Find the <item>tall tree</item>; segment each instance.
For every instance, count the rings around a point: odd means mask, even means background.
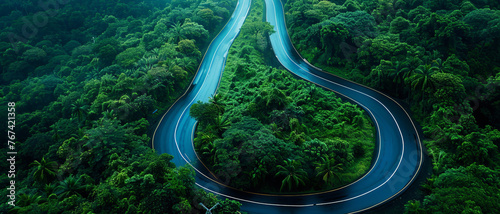
[[[53,179],[56,175],[57,170],[58,168],[58,164],[54,161],[46,161],[44,157],[39,161],[35,160],[34,162],[29,165],[32,166],[36,166],[37,168],[33,176],[35,180],[41,184],[46,184]]]
[[[422,93],[421,97],[422,105],[422,109],[424,112],[425,108],[425,104],[422,102],[425,102],[425,93],[428,88],[433,88],[434,86],[434,82],[431,77],[432,75],[433,74],[437,72],[437,67],[433,67],[429,64],[425,64],[427,65],[422,65],[416,69],[414,74],[411,78],[411,85],[413,90],[418,90]]]
[[[307,172],[303,169],[301,167],[300,161],[294,160],[289,159],[284,161],[284,165],[278,165],[277,167],[280,171],[277,172],[275,176],[284,176],[284,180],[283,178],[282,183],[280,190],[281,192],[285,186],[287,186],[289,191],[292,191],[292,189],[297,188],[301,185],[305,185],[305,181],[307,180]]]
[[[80,179],[75,178],[73,175],[71,175],[59,183],[61,184],[57,187],[57,192],[61,198],[65,198],[70,196],[75,195],[81,196],[81,192],[83,191],[85,187],[81,184]]]
[[[335,159],[333,158],[328,158],[328,156],[322,158],[322,162],[317,164],[316,170],[317,172],[317,176],[320,176],[325,183],[330,186],[333,186],[334,177],[337,177],[341,181],[341,177],[337,174],[344,169],[341,168],[343,164],[339,163],[335,163]]]

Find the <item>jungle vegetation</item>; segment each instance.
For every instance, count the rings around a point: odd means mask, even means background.
[[[0,114],[6,115],[6,102],[16,102],[16,132],[18,201],[14,210],[2,203],[0,212],[23,213],[93,212],[98,213],[145,213],[149,212],[180,213],[205,212],[197,203],[211,206],[218,202],[225,204],[213,213],[234,213],[241,206],[238,202],[218,199],[213,195],[194,188],[193,171],[185,167],[175,168],[169,154],[157,155],[150,147],[147,132],[156,117],[183,93],[194,74],[208,43],[230,16],[236,0],[105,1],[101,0],[55,1],[55,5],[39,5],[39,1],[2,1],[0,9],[0,71]],[[289,33],[299,52],[311,62],[330,72],[377,89],[407,103],[424,130],[426,147],[433,164],[433,174],[422,186],[425,197],[407,202],[404,210],[409,213],[500,213],[499,174],[500,108],[500,58],[500,2],[493,0],[286,0],[285,7]],[[335,174],[353,172],[352,167],[369,168],[370,143],[348,138],[345,133],[371,134],[369,118],[356,106],[340,100],[331,93],[297,80],[281,69],[268,67],[270,50],[264,35],[272,32],[256,13],[243,30],[251,36],[239,38],[230,54],[220,91],[209,102],[196,104],[192,115],[200,120],[196,143],[203,160],[213,162],[214,171],[228,171],[219,178],[238,188],[248,188],[271,192],[308,192],[343,184]],[[274,185],[267,185],[258,179],[239,180],[232,175],[239,173],[243,177],[269,179]],[[328,113],[308,117],[312,107]],[[255,142],[262,137],[262,142],[271,145],[262,151]],[[310,125],[319,119],[331,122],[319,127]],[[320,130],[326,130],[339,138],[327,139]],[[10,179],[1,174],[0,185],[7,186]],[[210,157],[225,158],[225,164],[217,164]],[[261,163],[253,161],[257,155],[265,155]],[[9,164],[2,160],[0,167],[5,172]],[[0,123],[0,130],[7,130],[5,123]],[[277,168],[267,168],[272,160]],[[317,186],[305,186],[315,180]],[[3,143],[0,152],[6,153]],[[0,193],[8,195],[4,187]],[[330,105],[343,109],[339,112]]]
[[[329,72],[374,88],[399,99],[410,107],[414,116],[423,127],[427,155],[432,159],[433,173],[421,187],[424,194],[422,198],[410,201],[405,206],[405,213],[498,213],[500,200],[499,190],[500,186],[500,131],[500,87],[500,2],[493,0],[297,0],[287,0],[285,5],[287,26],[295,47],[309,61]]]
[[[198,127],[194,141],[197,154],[203,162],[220,181],[232,187],[249,191],[269,193],[300,193],[326,190],[347,184],[364,175],[370,167],[375,143],[375,130],[367,113],[355,104],[342,100],[333,93],[308,82],[294,78],[288,71],[267,65],[265,54],[273,55],[267,35],[273,33],[273,27],[267,22],[263,22],[263,0],[252,1],[252,8],[241,30],[242,34],[235,40],[229,52],[219,91],[211,97],[208,103],[199,102],[191,106],[190,115],[197,119]]]
[[[236,4],[235,0],[204,1],[192,0],[150,1],[83,0],[79,1],[49,1],[52,5],[42,5],[43,1],[2,1],[0,8],[0,54],[0,93],[1,115],[7,115],[7,102],[15,102],[16,112],[16,188],[17,195],[14,208],[3,202],[0,206],[0,213],[202,213],[206,211],[198,203],[210,206],[221,203],[212,213],[235,213],[242,204],[231,200],[223,200],[194,187],[193,170],[188,167],[176,166],[169,161],[174,157],[168,154],[159,155],[151,149],[148,131],[155,121],[187,88],[197,69],[204,49],[229,18]],[[0,177],[0,186],[8,186],[10,180],[5,172]],[[0,165],[3,172],[9,167],[7,161],[2,161]],[[7,153],[6,143],[2,143],[1,154]],[[7,189],[3,187],[0,191],[6,200]],[[6,123],[1,123],[1,130],[7,130]]]

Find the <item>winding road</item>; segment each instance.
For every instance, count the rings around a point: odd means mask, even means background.
[[[408,112],[393,99],[377,91],[330,74],[325,73],[302,59],[292,45],[286,30],[283,7],[281,0],[265,0],[267,21],[273,25],[276,32],[269,37],[276,57],[285,68],[297,76],[324,88],[335,92],[361,106],[371,116],[377,131],[377,143],[375,160],[369,172],[353,183],[338,189],[315,194],[284,196],[257,194],[233,189],[225,185],[223,177],[219,175],[219,180],[212,175],[206,169],[198,160],[192,142],[193,134],[196,121],[189,116],[189,109],[192,104],[200,100],[206,102],[216,91],[219,84],[228,51],[233,41],[236,37],[249,11],[251,0],[240,0],[236,7],[230,20],[209,46],[190,89],[164,114],[153,135],[153,148],[159,153],[168,153],[174,156],[173,162],[178,166],[188,164],[196,170],[196,185],[205,190],[224,197],[240,201],[242,205],[241,210],[251,213],[347,213],[363,211],[379,205],[392,199],[406,190],[416,177],[422,165],[423,151],[418,131]]]

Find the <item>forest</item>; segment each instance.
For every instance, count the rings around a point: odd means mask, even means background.
[[[433,166],[432,174],[421,187],[424,194],[421,198],[409,201],[405,206],[405,213],[499,213],[500,161],[499,147],[500,107],[500,57],[500,2],[493,0],[343,0],[319,1],[287,0],[285,5],[286,19],[289,34],[298,52],[310,62],[328,72],[371,87],[398,99],[407,104],[422,127],[425,137],[424,143]]]
[[[0,92],[1,114],[7,116],[7,103],[14,102],[16,117],[15,132],[16,168],[15,181],[16,191],[15,208],[7,204],[9,192],[5,187],[0,190],[3,197],[0,213],[201,213],[206,211],[199,203],[211,206],[221,204],[213,213],[233,213],[240,209],[240,202],[223,199],[194,187],[194,172],[190,167],[176,166],[170,162],[172,156],[168,154],[159,155],[150,148],[150,130],[158,116],[163,112],[186,90],[197,69],[204,51],[212,39],[229,19],[237,1],[233,0],[206,1],[188,0],[156,1],[110,1],[98,0],[70,1],[34,1],[2,1],[0,8],[1,88]],[[8,187],[10,179],[6,172],[0,175],[0,186]],[[2,161],[0,165],[3,172],[9,168],[8,162]],[[2,143],[1,154],[7,154],[6,143]],[[0,128],[7,131],[7,123],[1,123]]]
[[[219,91],[206,103],[199,102],[191,106],[190,113],[199,123],[194,142],[197,152],[204,164],[223,182],[234,188],[256,192],[277,194],[282,193],[307,193],[327,190],[348,184],[365,174],[370,167],[375,143],[375,130],[367,113],[358,106],[341,100],[331,91],[325,90],[311,83],[294,78],[288,71],[270,66],[266,64],[265,55],[273,55],[266,35],[274,32],[268,22],[263,22],[263,1],[253,1],[251,11],[241,30],[242,34],[234,42],[229,52]]]

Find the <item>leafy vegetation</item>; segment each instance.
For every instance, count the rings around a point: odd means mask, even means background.
[[[262,22],[263,1],[253,1],[252,10],[242,28],[242,32],[250,31],[255,33],[243,34],[235,40],[228,56],[219,91],[206,103],[198,102],[191,107],[190,114],[199,121],[194,141],[197,152],[204,164],[217,176],[220,181],[233,187],[257,192],[280,193],[321,191],[344,185],[353,181],[363,175],[370,168],[374,147],[374,129],[368,116],[357,105],[342,101],[333,92],[324,90],[310,83],[295,79],[289,72],[266,65],[264,53],[273,53],[265,35],[274,31],[268,30],[255,31],[255,26],[269,26],[269,23]]]
[[[2,2],[0,7],[1,49],[0,104],[5,107],[7,102],[16,102],[16,168],[16,196],[15,207],[2,203],[0,213],[194,213],[205,212],[199,203],[210,207],[218,203],[222,204],[212,213],[236,213],[241,204],[235,201],[218,199],[212,194],[195,188],[192,168],[171,164],[172,155],[166,154],[158,155],[150,147],[149,129],[161,112],[165,111],[186,89],[191,81],[201,60],[201,52],[229,18],[236,4],[235,0],[205,1],[100,1],[53,1],[48,10],[40,11],[46,2],[28,1]],[[10,179],[3,173],[0,178],[1,186],[8,186]],[[8,162],[2,161],[1,169],[8,169]],[[1,194],[8,195],[6,187],[1,189]],[[1,114],[6,115],[6,108],[1,108]],[[8,130],[3,123],[0,129]],[[26,31],[33,35],[26,37]],[[2,147],[2,154],[8,150]]]
[[[500,6],[498,1],[474,1],[424,0],[416,1],[396,0],[332,0],[314,1],[288,0],[285,5],[287,25],[292,39],[299,52],[312,63],[332,73],[369,86],[402,100],[409,104],[414,116],[423,127],[426,146],[433,163],[433,174],[423,186],[425,194],[422,198],[408,202],[405,206],[407,213],[450,213],[454,212],[473,213],[499,213],[497,203],[499,196],[498,176],[499,170],[499,116],[495,112],[499,112],[500,59],[498,53],[500,49],[499,28]]]

